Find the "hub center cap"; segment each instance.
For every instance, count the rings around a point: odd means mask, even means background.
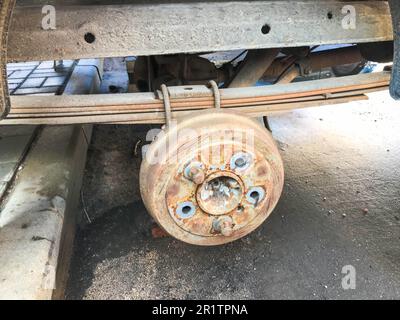
[[[218,172],[207,177],[203,184],[201,184],[197,191],[196,198],[197,202],[203,211],[211,215],[224,215],[236,209],[239,205],[243,197],[243,184],[240,178],[234,174],[227,172]]]

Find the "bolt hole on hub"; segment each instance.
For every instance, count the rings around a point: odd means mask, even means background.
[[[283,163],[278,150],[270,133],[256,121],[232,112],[216,110],[198,112],[171,124],[161,132],[147,150],[142,163],[140,174],[140,187],[143,200],[148,211],[159,225],[172,236],[189,244],[208,246],[225,244],[246,236],[260,226],[268,217],[275,207],[282,193],[284,177]]]

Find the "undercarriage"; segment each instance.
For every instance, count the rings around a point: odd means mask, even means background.
[[[2,1],[0,23],[1,46],[0,107],[0,125],[33,124],[53,125],[84,124],[159,124],[164,126],[153,137],[153,142],[144,149],[141,173],[141,192],[145,205],[154,219],[166,232],[183,241],[199,245],[216,245],[233,241],[253,231],[270,215],[281,196],[284,178],[283,163],[271,134],[265,127],[269,115],[290,110],[367,99],[370,92],[390,89],[393,99],[400,98],[399,35],[400,29],[400,5],[398,1],[195,1],[144,3],[133,1]],[[7,79],[7,63],[53,60],[58,67],[65,60],[88,59],[123,58],[129,80],[129,92],[121,93],[110,87],[110,94],[43,96],[9,95]],[[373,68],[374,63],[386,64],[380,73]]]

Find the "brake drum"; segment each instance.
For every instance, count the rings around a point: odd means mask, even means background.
[[[197,113],[172,124],[158,135],[145,154],[140,173],[140,188],[142,197],[147,210],[159,225],[172,236],[187,243],[198,245],[218,245],[230,242],[249,234],[264,222],[274,209],[282,193],[284,178],[284,172],[282,160],[271,134],[256,121],[232,112],[208,111]]]

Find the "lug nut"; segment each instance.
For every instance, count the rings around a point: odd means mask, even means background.
[[[190,167],[187,173],[187,178],[194,182],[194,183],[199,185],[199,184],[203,183],[205,179],[205,175],[204,171],[200,168],[195,166],[191,166],[193,167]]]

